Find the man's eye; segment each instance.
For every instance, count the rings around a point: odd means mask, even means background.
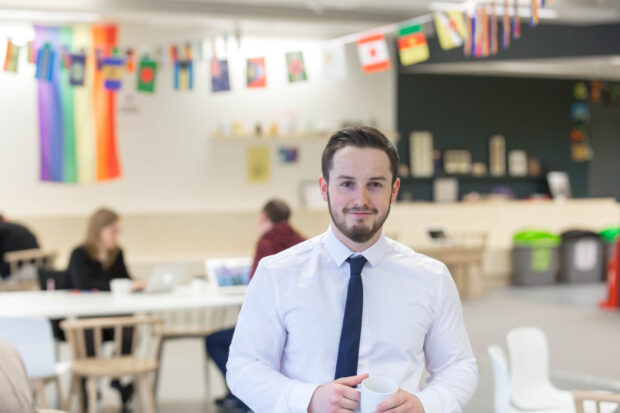
[[[346,187],[351,187],[352,185],[352,183],[348,181],[344,181],[346,182],[342,182],[341,185],[341,186]]]
[[[383,185],[379,182],[371,182],[369,185],[374,188],[381,188],[382,186]]]

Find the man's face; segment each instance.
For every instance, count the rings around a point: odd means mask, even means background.
[[[373,148],[360,148],[352,146],[348,146],[339,150],[334,154],[328,182],[321,176],[320,181],[320,188],[324,200],[328,201],[329,209],[333,224],[339,232],[355,243],[364,243],[370,240],[378,233],[389,213],[391,203],[396,199],[400,183],[399,178],[392,185],[392,175],[388,156],[384,151]]]

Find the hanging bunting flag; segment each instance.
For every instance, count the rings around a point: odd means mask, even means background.
[[[472,48],[473,33],[472,28],[472,17],[466,11],[465,15],[465,19],[467,34],[464,44],[464,55],[467,56],[471,56]]]
[[[102,59],[102,68],[104,79],[104,87],[108,90],[116,91],[120,89],[122,84],[123,70],[125,63],[124,58],[114,57],[110,57]]]
[[[463,45],[465,38],[467,34],[463,17],[460,11],[450,11],[448,12],[438,12],[434,13],[434,19],[436,31],[442,50],[449,50]]]
[[[369,74],[387,70],[391,68],[391,62],[385,37],[383,34],[375,34],[361,38],[357,41],[358,47],[358,52],[364,73]]]
[[[164,53],[165,47],[160,45],[155,47],[153,51],[153,59],[160,65],[164,63]]]
[[[28,43],[27,41],[27,62],[30,63],[35,64],[36,62],[36,54],[33,41],[29,41]]]
[[[132,48],[128,48],[126,51],[126,59],[125,57],[126,64],[126,68],[127,72],[132,73],[134,73],[136,69],[135,56],[135,52]]]
[[[483,51],[484,29],[484,21],[483,14],[481,8],[477,8],[476,13],[475,37],[475,57],[479,58],[483,56]]]
[[[86,70],[86,56],[78,54],[72,54],[70,57],[71,64],[70,69],[69,83],[73,86],[84,86]]]
[[[220,60],[213,58],[210,64],[211,74],[212,92],[222,92],[230,90],[230,86],[228,64],[228,60]]]
[[[247,69],[246,73],[247,77],[247,88],[264,88],[266,85],[266,74],[265,57],[260,57],[258,58],[251,58],[247,59]]]
[[[67,69],[67,70],[71,68],[71,55],[69,51],[69,49],[66,45],[62,45],[60,49],[61,66],[63,69]]]
[[[514,0],[514,7],[513,28],[513,39],[519,39],[521,36],[521,24],[519,12],[519,0]]]
[[[498,53],[498,47],[499,49],[498,40],[498,21],[496,12],[495,1],[493,1],[491,5],[491,14],[492,12],[491,21],[492,19],[491,26],[491,39],[490,43],[491,53],[494,55]]]
[[[539,0],[531,0],[531,15],[530,26],[533,27],[539,24],[538,3]]]
[[[176,63],[179,59],[178,53],[178,49],[176,45],[170,45],[169,50],[169,56],[171,65],[176,65]]]
[[[18,64],[18,60],[21,47],[16,45],[12,43],[11,39],[8,39],[7,44],[6,57],[4,67],[4,71],[17,72]]]
[[[404,27],[399,30],[398,46],[401,65],[406,66],[412,65],[429,59],[429,50],[425,33],[421,29],[421,25],[416,25],[414,26]]]
[[[52,79],[54,65],[55,55],[50,46],[48,42],[44,46],[39,49],[37,56],[36,63],[36,67],[35,78],[40,80],[51,81]]]
[[[294,83],[308,80],[307,77],[303,56],[303,54],[300,50],[299,52],[287,52],[285,56],[286,58],[288,78],[289,83]]]
[[[477,10],[474,10],[471,16],[472,35],[471,39],[471,44],[472,50],[471,48],[470,54],[476,57],[478,57],[477,52],[478,32],[476,32],[480,29],[478,29],[477,16]]]
[[[145,57],[140,60],[137,79],[137,90],[141,92],[150,93],[154,93],[155,89],[155,82],[157,67],[157,62],[146,57]]]
[[[189,90],[193,90],[193,62],[190,60],[185,60],[181,61],[175,61],[174,82],[174,89],[182,91]]]
[[[185,56],[185,60],[193,60],[193,53],[191,43],[186,43],[185,46],[184,50]]]
[[[204,48],[203,41],[198,39],[196,47],[197,51],[197,58],[199,61],[203,61],[204,59],[204,53],[203,46]]]
[[[502,47],[505,49],[509,47],[510,45],[511,30],[510,29],[510,18],[508,10],[508,0],[504,0],[504,14],[503,19],[502,42]]]
[[[489,26],[489,18],[486,4],[483,4],[482,8],[483,18],[483,38],[482,53],[483,57],[488,57],[490,53],[489,43],[490,39]]]
[[[323,64],[323,72],[325,77],[329,79],[343,79],[346,77],[347,69],[345,50],[344,45],[336,45],[322,48]]]

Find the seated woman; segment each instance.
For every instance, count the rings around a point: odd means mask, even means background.
[[[109,291],[111,280],[117,278],[131,278],[125,264],[122,250],[118,243],[118,235],[120,231],[120,216],[115,212],[106,208],[101,208],[93,213],[89,220],[85,242],[73,250],[67,271],[67,276],[72,289]],[[133,383],[123,386],[117,378],[111,381],[111,386],[119,391],[123,404],[127,403],[131,399],[133,392]],[[132,329],[125,328],[123,334],[121,354],[130,354],[132,349],[131,345],[133,333]],[[94,355],[94,343],[92,331],[88,331],[85,335],[86,352],[90,355]],[[113,329],[103,330],[103,340],[110,341],[114,339]],[[132,290],[143,289],[146,284],[142,281],[132,280]]]

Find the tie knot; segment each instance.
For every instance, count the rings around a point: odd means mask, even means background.
[[[357,256],[351,256],[347,259],[347,263],[348,261],[350,265],[350,270],[352,275],[360,275],[363,268],[367,261],[365,257],[361,255]]]

